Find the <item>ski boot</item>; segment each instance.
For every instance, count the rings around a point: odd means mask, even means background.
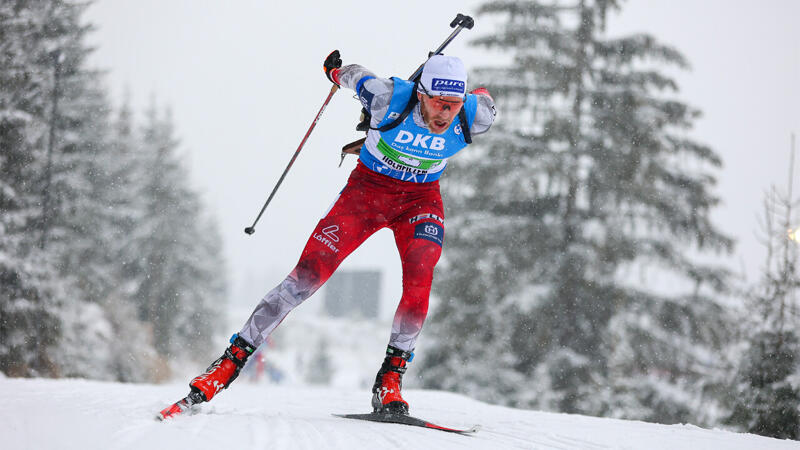
[[[405,365],[413,359],[413,352],[407,352],[391,346],[388,346],[385,359],[377,375],[372,390],[373,394],[372,403],[374,413],[408,415],[409,411],[409,404],[401,397],[402,377],[407,368]]]
[[[240,371],[244,366],[248,357],[257,349],[235,333],[230,340],[231,345],[226,350],[223,355],[211,364],[204,373],[193,379],[190,383],[191,394],[205,402],[209,401],[220,391],[228,387],[238,376]]]

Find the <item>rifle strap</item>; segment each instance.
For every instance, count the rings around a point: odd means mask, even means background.
[[[467,119],[465,110],[466,104],[460,110],[458,115],[460,122],[465,141],[468,145],[472,143],[470,127]]]

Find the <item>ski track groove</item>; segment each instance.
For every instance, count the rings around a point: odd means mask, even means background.
[[[148,427],[149,425],[142,421],[122,427],[113,432],[109,450],[122,450],[128,448],[132,448],[133,444]]]
[[[572,446],[568,448],[577,448],[573,446],[578,443],[581,447],[581,449],[590,450],[594,449],[599,450],[607,450],[611,449],[611,447],[604,445],[592,443],[592,442],[576,438],[567,437],[562,435],[556,434],[548,434],[547,437],[552,440],[556,442]]]
[[[352,448],[347,445],[352,443],[350,440],[361,442],[362,441],[374,443],[374,448],[415,448],[415,446],[410,444],[404,437],[401,432],[391,427],[385,428],[376,425],[391,425],[389,424],[367,423],[363,424],[357,423],[336,423],[340,421],[352,421],[352,419],[348,419],[332,417],[333,421],[332,426],[340,429],[347,428],[348,441],[343,441],[343,446],[337,448],[345,449]]]
[[[497,431],[491,426],[484,427],[480,433],[484,433],[491,434],[515,441],[516,442],[508,444],[514,446],[514,448],[535,449],[570,450],[611,450],[615,447],[610,447],[606,445],[598,444],[583,439],[568,437],[560,434],[539,430],[530,434],[528,438],[521,438],[511,433],[515,428],[516,422],[499,422],[498,428],[506,429],[510,432],[505,432]],[[518,434],[525,434],[521,429]]]
[[[324,433],[320,432],[318,425],[315,421],[306,419],[300,419],[293,421],[292,426],[294,428],[296,433],[302,430],[309,449],[323,448],[326,441]]]
[[[503,438],[507,441],[513,441],[511,442],[507,442],[505,443],[511,447],[508,448],[521,449],[530,449],[535,448],[534,443],[532,439],[521,438],[512,434],[508,433],[500,432],[484,426],[481,430],[476,437],[477,437],[483,434],[488,434],[498,436]]]
[[[256,426],[251,429],[249,436],[250,441],[248,447],[254,449],[270,448],[269,447],[270,442],[269,439],[270,434],[267,428],[268,427]]]

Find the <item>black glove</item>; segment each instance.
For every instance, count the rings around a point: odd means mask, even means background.
[[[325,72],[327,78],[334,84],[339,85],[337,76],[338,70],[342,65],[342,61],[338,50],[335,50],[328,55],[323,64],[323,68]]]

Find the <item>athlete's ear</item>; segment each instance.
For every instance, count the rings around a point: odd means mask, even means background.
[[[417,90],[416,94],[419,102],[422,102],[424,95],[424,94],[418,91]]]

